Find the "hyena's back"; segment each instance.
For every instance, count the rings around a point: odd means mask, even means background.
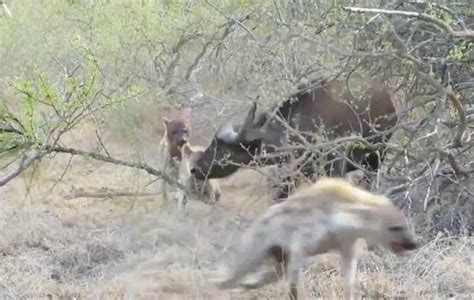
[[[356,186],[347,180],[340,178],[321,178],[314,184],[296,192],[289,200],[293,202],[300,202],[300,206],[321,207],[335,205],[344,205],[359,204],[373,206],[389,206],[393,203],[387,198],[382,195],[371,193]]]

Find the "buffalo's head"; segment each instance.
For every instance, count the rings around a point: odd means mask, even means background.
[[[213,138],[210,144],[195,164],[191,171],[195,175],[197,179],[203,180],[206,178],[221,178],[232,174],[238,170],[240,166],[249,164],[253,159],[254,155],[260,152],[262,145],[262,140],[265,134],[262,128],[261,124],[254,124],[257,105],[254,101],[240,129],[236,131],[232,119],[223,123]]]

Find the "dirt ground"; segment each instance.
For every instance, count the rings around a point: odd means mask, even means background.
[[[190,203],[190,214],[187,218],[160,211],[161,198],[158,181],[144,187],[154,178],[135,170],[76,157],[71,161],[67,172],[63,172],[69,161],[69,157],[57,157],[53,160],[44,160],[35,175],[31,170],[0,190],[1,209],[0,214],[0,299],[285,299],[285,285],[280,283],[255,291],[231,290],[222,292],[216,289],[208,282],[218,271],[228,250],[238,237],[239,232],[269,204],[265,178],[250,170],[243,171],[221,182],[223,193],[221,203],[211,206],[196,202]],[[379,251],[364,252],[358,268],[358,295],[372,298],[385,297],[407,297],[411,299],[474,296],[474,239],[467,237],[449,237],[441,235],[435,240],[429,241],[418,251],[401,256]],[[302,290],[303,299],[339,299],[342,291],[337,255],[330,254],[316,258],[305,269]],[[158,193],[152,196],[99,198],[86,197],[78,198],[71,197],[79,191],[106,191],[106,189]],[[31,184],[32,174],[36,178]]]

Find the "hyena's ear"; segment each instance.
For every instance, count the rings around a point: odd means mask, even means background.
[[[347,179],[351,184],[356,185],[360,185],[364,177],[364,174],[362,170],[353,170],[355,171],[348,172],[345,177],[346,177],[346,181]]]

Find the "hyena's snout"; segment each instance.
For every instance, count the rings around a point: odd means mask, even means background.
[[[390,246],[393,252],[397,253],[407,251],[414,250],[418,248],[419,247],[417,243],[412,237],[408,236],[403,236],[399,238],[390,242]]]

